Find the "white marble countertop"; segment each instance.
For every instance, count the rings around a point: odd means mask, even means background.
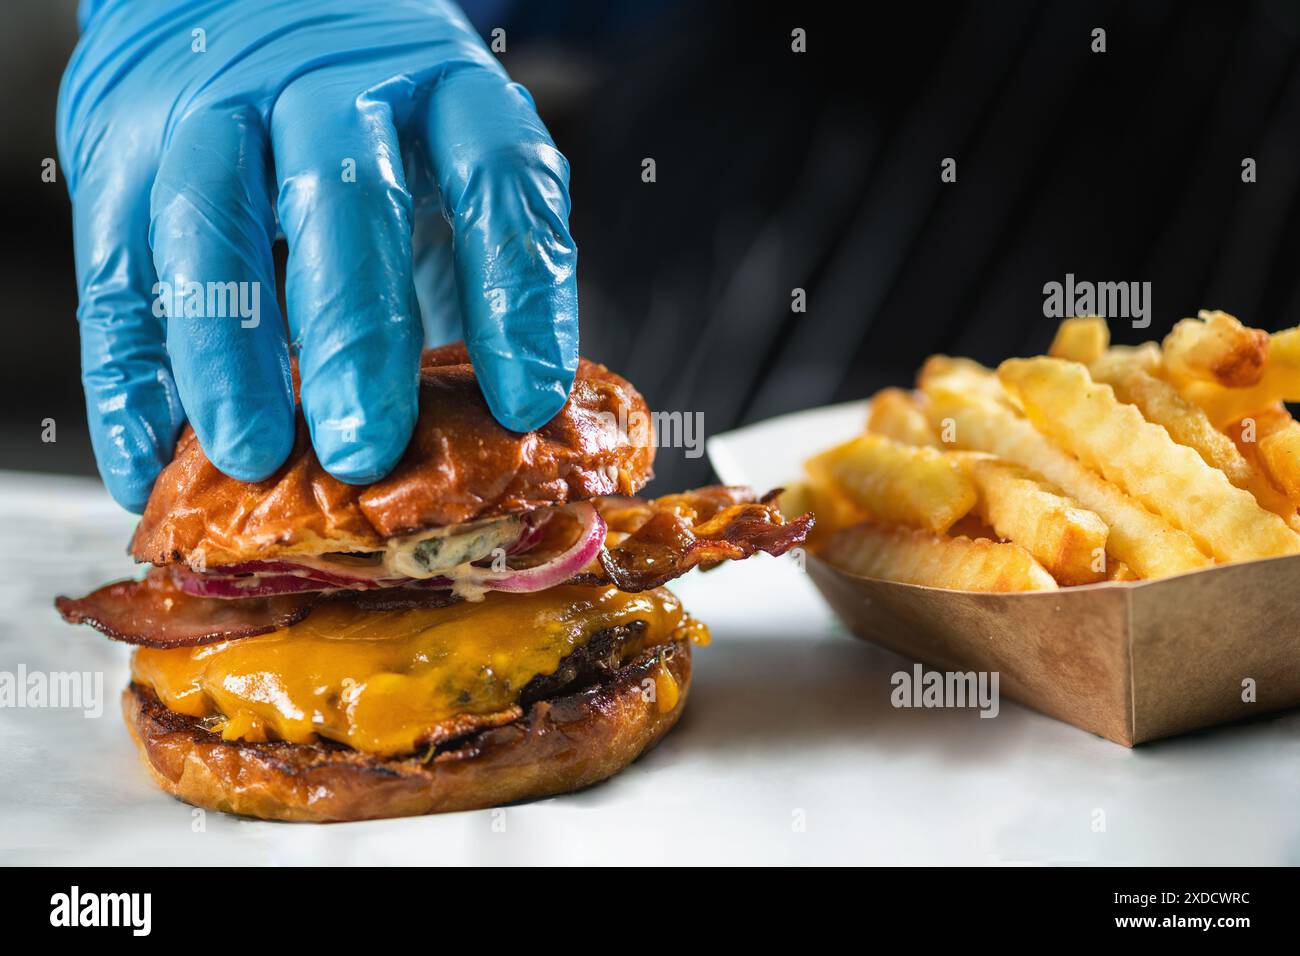
[[[158,791],[140,767],[116,705],[126,678],[128,648],[62,623],[50,603],[56,593],[79,593],[133,570],[124,550],[133,522],[91,481],[0,472],[0,670],[103,672],[106,706],[98,719],[70,709],[0,708],[0,864],[654,863],[658,862],[1300,864],[1300,714],[1289,714],[1128,750],[1004,701],[997,719],[980,719],[973,710],[896,710],[889,705],[890,674],[906,665],[900,658],[851,638],[833,619],[793,561],[764,558],[686,578],[676,586],[689,608],[713,628],[714,645],[698,650],[692,701],[680,725],[655,751],[610,781],[581,793],[508,808],[413,819],[324,826],[265,823],[208,813],[200,822],[191,809]]]

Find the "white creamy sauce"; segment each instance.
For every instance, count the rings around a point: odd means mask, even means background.
[[[507,517],[474,524],[440,528],[389,541],[383,555],[383,566],[391,575],[422,579],[444,576],[464,565],[490,557],[498,548],[506,549],[518,539],[523,531],[523,521],[518,517]]]

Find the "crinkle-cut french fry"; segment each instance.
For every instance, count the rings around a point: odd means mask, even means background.
[[[1111,581],[1123,582],[1140,580],[1139,576],[1126,564],[1121,561],[1111,561],[1106,575],[1106,580]]]
[[[1277,404],[1227,426],[1225,432],[1234,443],[1240,454],[1258,471],[1267,475],[1268,471],[1259,452],[1259,435],[1262,428],[1266,434],[1269,428],[1267,420],[1273,414],[1288,415],[1283,404]]]
[[[1219,311],[1202,311],[1199,318],[1181,320],[1165,338],[1162,347],[1165,371],[1172,381],[1205,381],[1231,388],[1244,388],[1254,386],[1260,382],[1269,354],[1271,342],[1267,331],[1245,327],[1232,315]]]
[[[1109,330],[1105,319],[1099,316],[1067,317],[1060,324],[1048,352],[1052,356],[1068,360],[1090,364],[1106,352],[1109,345]]]
[[[1277,402],[1255,412],[1250,418],[1254,424],[1252,441],[1257,442],[1263,438],[1275,434],[1284,429],[1294,420],[1290,412],[1282,402]]]
[[[1273,482],[1293,501],[1300,501],[1300,425],[1281,404],[1277,404],[1255,415],[1259,460]]]
[[[862,522],[869,516],[833,486],[823,480],[818,481],[811,478],[786,483],[779,500],[782,513],[803,514],[812,512],[817,520],[807,539],[808,547],[814,550],[833,535],[836,530]]]
[[[1183,395],[1205,410],[1216,427],[1225,429],[1232,424],[1280,401],[1287,402],[1300,401],[1300,327],[1280,331],[1272,334],[1262,375],[1257,383],[1248,387],[1234,388],[1207,381],[1171,379]]]
[[[886,388],[878,392],[872,397],[868,414],[867,431],[905,444],[926,447],[939,447],[938,438],[931,427],[927,417],[919,406],[920,397],[901,388]]]
[[[1300,424],[1293,423],[1286,430],[1267,437],[1260,442],[1261,455],[1271,477],[1290,499],[1300,502]]]
[[[936,449],[909,446],[881,436],[866,434],[816,456],[806,463],[807,472],[815,478],[824,476],[857,505],[878,520],[943,532],[972,509],[976,500],[975,488],[958,463]]]
[[[1094,378],[1099,376],[1116,377],[1132,371],[1140,371],[1157,378],[1162,374],[1162,360],[1159,346],[1153,342],[1146,342],[1136,346],[1112,346],[1088,366]]]
[[[1267,476],[1272,485],[1295,505],[1300,508],[1300,494],[1293,495],[1286,480],[1277,480],[1272,471],[1287,472],[1287,462],[1278,454],[1285,446],[1275,446],[1273,465],[1266,461],[1261,446],[1263,439],[1278,433],[1294,420],[1284,404],[1278,402],[1228,426],[1227,433],[1242,456],[1259,472]],[[1290,524],[1300,532],[1300,516]]]
[[[950,537],[964,537],[972,539],[987,539],[995,541],[1000,540],[996,531],[979,516],[973,512],[961,519],[952,526],[947,533]]]
[[[1258,454],[1259,443],[1265,438],[1283,431],[1295,420],[1283,402],[1275,402],[1234,423],[1227,429],[1227,433],[1243,455],[1249,459],[1253,457],[1258,461],[1260,467],[1267,471]]]
[[[1193,537],[1199,546],[1221,561],[1248,560],[1300,552],[1300,538],[1279,516],[1261,508],[1251,494],[1232,485],[1225,475],[1205,463],[1193,449],[1175,443],[1164,428],[1147,421],[1138,409],[1118,401],[1109,385],[1093,383],[1085,366],[1048,357],[1006,360],[998,370],[1005,387],[1016,393],[1033,425],[1062,447]]]
[[[839,531],[818,555],[832,565],[851,574],[946,589],[1001,592],[1057,589],[1057,582],[1026,550],[1017,544],[939,535],[913,528],[867,524]]]
[[[1164,427],[1174,441],[1195,450],[1207,464],[1222,471],[1232,484],[1251,493],[1262,507],[1280,516],[1293,528],[1300,526],[1295,503],[1275,487],[1266,474],[1254,465],[1242,454],[1229,436],[1215,428],[1203,410],[1183,397],[1173,385],[1152,375],[1133,365],[1126,367],[1120,362],[1101,362],[1093,364],[1092,375],[1094,381],[1110,385],[1118,399],[1137,407],[1148,421]]]
[[[979,494],[976,510],[1001,538],[1021,545],[1063,585],[1077,585],[1097,582],[1105,577],[1105,550],[1109,526],[1094,512],[1083,508],[1022,466],[995,458],[972,460],[967,467]]]
[[[1045,438],[1024,417],[1002,405],[947,388],[936,381],[929,390],[927,410],[938,430],[950,425],[957,447],[989,452],[1038,473],[1088,509],[1097,513],[1109,525],[1108,552],[1128,565],[1142,578],[1166,577],[1210,566],[1213,561],[1198,549],[1192,538],[1146,508]]]
[[[778,500],[778,505],[782,513],[803,514],[815,511],[810,483],[801,479],[783,484]],[[817,514],[817,522],[821,522],[821,516]]]
[[[917,386],[926,394],[941,381],[951,390],[979,395],[1012,408],[1016,407],[1014,400],[1003,388],[994,371],[968,358],[939,355],[932,355],[925,360],[917,376]]]

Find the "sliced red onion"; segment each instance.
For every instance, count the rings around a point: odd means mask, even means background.
[[[357,578],[286,562],[247,562],[242,564],[225,566],[213,572],[197,573],[184,566],[173,568],[173,574],[182,591],[196,596],[237,598],[266,596],[283,593],[337,589],[365,590],[398,586],[408,583],[409,579],[401,577],[379,578]]]
[[[282,575],[308,578],[341,587],[389,586],[406,579],[401,576],[386,576],[381,565],[357,574],[348,570],[322,567],[325,562],[309,558],[313,563],[303,563],[296,561],[253,561],[218,567],[202,573],[207,576],[221,577],[255,575]]]
[[[289,574],[232,576],[200,575],[185,569],[173,569],[173,576],[182,591],[193,596],[230,599],[265,597],[288,593],[329,590],[330,586],[306,577]]]
[[[545,536],[545,528],[554,513],[548,511],[537,520],[528,522],[522,534],[507,550],[507,555],[513,555],[525,552],[537,545]]]
[[[581,523],[574,543],[565,551],[541,565],[523,570],[509,569],[498,571],[473,566],[455,577],[455,585],[518,593],[541,591],[564,582],[578,573],[596,558],[605,542],[607,527],[603,518],[592,504],[585,502],[571,506],[571,512]]]

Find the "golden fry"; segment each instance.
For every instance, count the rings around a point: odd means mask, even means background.
[[[823,481],[819,482],[811,479],[791,482],[786,485],[780,496],[780,506],[783,513],[794,514],[814,513],[816,521],[807,538],[807,545],[814,550],[831,537],[835,531],[864,521],[868,515],[834,487]]]
[[[1300,501],[1300,425],[1282,405],[1278,404],[1255,416],[1259,459],[1273,482],[1293,501]]]
[[[1226,563],[1300,553],[1300,426],[1283,403],[1300,400],[1300,327],[1269,334],[1245,326],[1228,313],[1204,311],[1179,323],[1162,342],[1112,346],[1106,321],[1094,315],[1061,321],[1047,356],[1007,360],[995,372],[971,359],[934,354],[917,375],[917,392],[887,388],[873,399],[865,435],[807,461],[808,478],[787,510],[815,510],[815,494],[839,520],[822,524],[821,553],[849,571],[939,587],[1001,590],[1040,586],[1043,574],[1062,586],[1155,579]]]
[[[897,388],[886,388],[876,393],[871,400],[867,424],[867,432],[890,438],[905,444],[926,447],[939,447],[939,442],[926,416],[919,406],[917,396],[905,390]]]
[[[952,526],[947,533],[951,537],[966,537],[972,539],[987,539],[995,541],[999,540],[998,533],[973,511],[961,519]]]
[[[778,505],[782,513],[801,514],[812,512],[816,513],[813,503],[812,489],[810,483],[806,481],[793,481],[787,483],[781,488]],[[816,514],[817,522],[814,527],[821,523],[821,515]]]
[[[1178,382],[1200,380],[1231,388],[1244,388],[1256,385],[1260,382],[1270,350],[1270,336],[1264,331],[1245,327],[1235,317],[1220,311],[1202,311],[1198,319],[1184,319],[1177,323],[1162,344],[1164,366],[1171,380]]]
[[[1195,450],[1206,464],[1223,472],[1232,484],[1251,493],[1262,507],[1280,516],[1294,527],[1298,523],[1296,505],[1276,488],[1266,474],[1248,460],[1227,435],[1216,429],[1203,410],[1183,397],[1172,385],[1130,364],[1103,361],[1093,364],[1092,375],[1094,381],[1110,385],[1119,400],[1137,407],[1148,421],[1164,427],[1174,441]]]
[[[1106,580],[1111,581],[1124,582],[1140,580],[1137,574],[1127,565],[1120,561],[1112,561],[1106,576]]]
[[[931,387],[927,409],[938,429],[941,421],[949,424],[957,447],[985,451],[1019,464],[1044,477],[1083,506],[1098,514],[1109,525],[1108,552],[1131,567],[1142,578],[1165,577],[1209,566],[1213,561],[1198,549],[1190,537],[1081,464],[1044,437],[1024,417],[1005,407],[959,391],[948,390],[940,383]]]
[[[1300,401],[1300,328],[1291,328],[1274,333],[1270,338],[1265,366],[1257,383],[1249,387],[1231,388],[1212,382],[1190,379],[1172,379],[1184,396],[1204,410],[1217,428],[1224,428],[1280,401]]]
[[[1242,455],[1258,470],[1269,477],[1271,483],[1294,503],[1300,506],[1300,495],[1293,496],[1295,464],[1285,452],[1290,443],[1285,437],[1294,421],[1290,413],[1280,401],[1229,426],[1227,432]],[[1266,459],[1262,449],[1263,441],[1274,436],[1280,436],[1272,442],[1271,461]]]
[[[1101,357],[1106,351],[1109,345],[1109,330],[1105,319],[1099,316],[1065,318],[1060,324],[1048,353],[1055,357],[1089,364]]]
[[[1280,402],[1275,405],[1256,413],[1228,426],[1225,431],[1243,457],[1259,472],[1267,475],[1268,471],[1259,452],[1259,434],[1262,426],[1266,434],[1269,428],[1267,418],[1274,413],[1274,408],[1283,415],[1289,414]]]
[[[910,446],[881,436],[868,433],[810,459],[806,466],[810,476],[828,479],[855,504],[864,509],[876,520],[913,526],[936,532],[943,532],[972,509],[976,500],[975,488],[958,463],[935,449]]]
[[[1155,342],[1147,342],[1137,346],[1112,346],[1088,366],[1094,378],[1100,380],[1099,376],[1110,378],[1117,377],[1135,371],[1140,371],[1157,378],[1162,374],[1162,359],[1159,347]]]
[[[1015,407],[1013,399],[1003,388],[994,371],[970,359],[940,355],[931,355],[923,364],[917,378],[917,386],[926,394],[942,381],[948,389],[959,391],[966,391],[996,401],[1009,407]]]
[[[867,524],[843,530],[833,538],[819,556],[838,568],[851,574],[946,589],[1005,592],[1057,589],[1056,581],[1025,549],[1015,543],[1000,543],[985,539],[951,538],[912,528],[888,527]]]
[[[1007,360],[998,369],[1003,385],[1017,394],[1032,424],[1059,445],[1193,537],[1201,548],[1222,561],[1246,560],[1300,552],[1300,537],[1277,515],[1262,509],[1249,493],[1232,485],[1224,474],[1208,466],[1193,449],[1175,443],[1164,428],[1146,421],[1137,409],[1118,400],[1109,386],[1093,383],[1085,366],[1046,357]]]
[[[1105,551],[1108,534],[1107,524],[1094,512],[1084,509],[1020,465],[992,458],[971,461],[968,469],[979,493],[977,511],[1002,539],[1020,544],[1063,585],[1088,584],[1105,578]]]

